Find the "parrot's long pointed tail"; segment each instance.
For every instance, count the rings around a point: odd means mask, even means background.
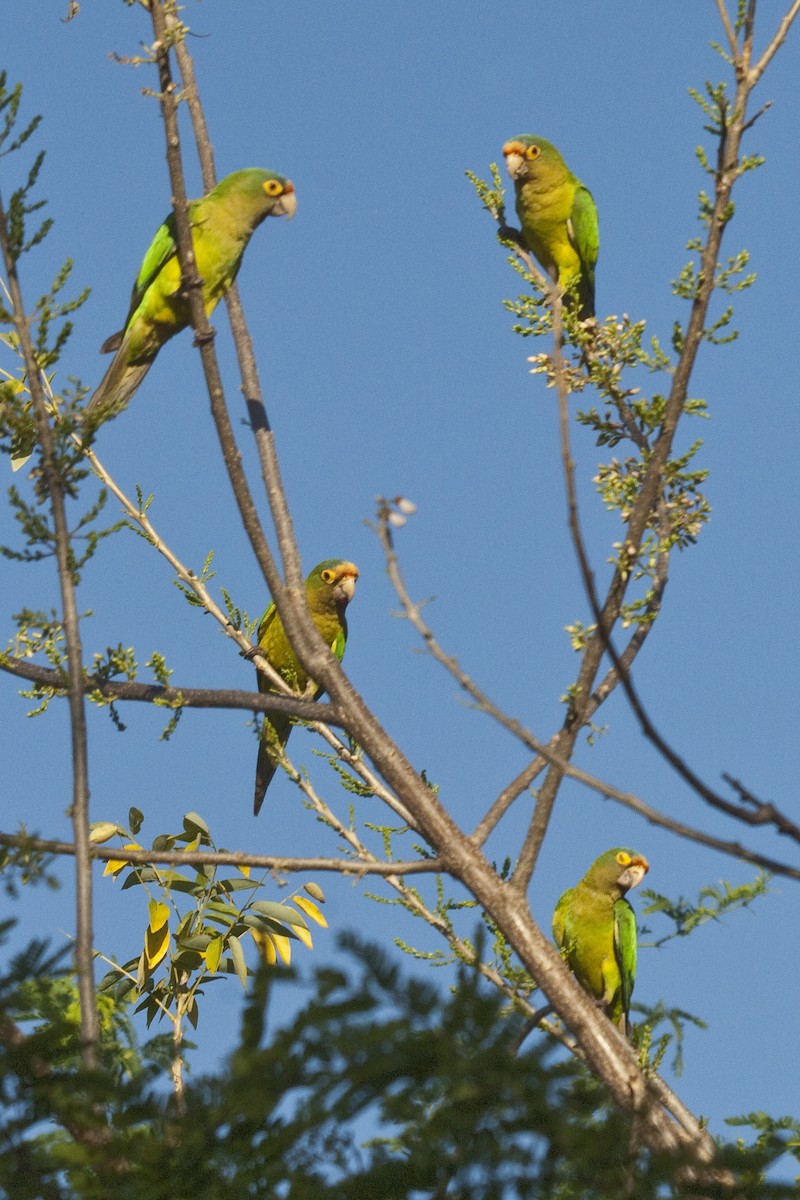
[[[267,789],[277,769],[277,764],[270,756],[263,741],[259,745],[254,792],[254,815],[258,815],[263,803]]]
[[[118,414],[128,404],[150,367],[151,361],[130,366],[126,361],[127,346],[123,341],[101,382],[84,410],[84,414],[92,414],[92,424],[96,425]]]
[[[254,815],[258,815],[268,788],[279,765],[279,760],[286,745],[291,729],[291,719],[281,714],[271,714],[269,718],[265,718],[259,743],[254,792]]]
[[[579,300],[579,316],[582,321],[595,316],[595,290],[594,281],[586,276],[585,271],[581,277],[578,294]]]

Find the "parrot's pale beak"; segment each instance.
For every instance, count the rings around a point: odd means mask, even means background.
[[[354,595],[357,580],[357,576],[349,574],[340,579],[337,584],[334,593],[337,600],[342,603],[347,604],[351,601]]]
[[[511,141],[506,143],[503,147],[503,153],[506,160],[507,169],[510,177],[514,180],[524,177],[527,172],[524,155],[524,148],[520,143]]]
[[[297,208],[297,197],[293,185],[288,180],[286,186],[284,193],[280,196],[272,210],[271,216],[280,216],[285,215],[289,220],[295,215]]]
[[[642,856],[637,856],[617,880],[618,887],[624,892],[636,887],[641,881],[649,869],[649,862]]]

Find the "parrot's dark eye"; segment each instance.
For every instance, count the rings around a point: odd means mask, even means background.
[[[283,185],[276,179],[269,179],[264,182],[263,188],[268,196],[279,196],[283,190]]]
[[[335,578],[335,575],[333,571],[326,569],[321,573],[321,577],[324,582],[329,584],[333,582]]]
[[[623,850],[616,855],[616,861],[622,866],[628,866],[631,860],[628,854],[627,855]]]
[[[525,151],[525,157],[529,160],[533,160],[537,158],[541,152],[539,146],[534,144],[527,147]]]

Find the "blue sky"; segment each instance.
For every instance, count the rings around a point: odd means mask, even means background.
[[[723,39],[714,4],[526,5],[410,0],[388,4],[188,0],[185,16],[220,175],[250,165],[288,174],[299,194],[296,219],[265,224],[249,247],[239,279],[305,564],[340,555],[361,567],[345,666],[411,761],[440,783],[442,799],[471,826],[526,758],[509,737],[464,705],[453,682],[423,655],[397,608],[368,519],[377,494],[411,496],[419,511],[396,541],[414,596],[436,598],[425,612],[443,644],[497,702],[544,739],[563,719],[559,699],[577,667],[563,627],[588,614],[566,527],[554,398],[525,362],[536,347],[514,336],[500,301],[520,290],[463,171],[486,174],[508,136],[531,131],[551,139],[594,194],[601,218],[597,311],[642,317],[664,342],[685,308],[670,292],[696,230],[696,194],[705,184],[693,148],[710,140],[687,89],[727,75],[708,42]],[[740,183],[723,253],[749,248],[758,285],[737,300],[738,342],[702,351],[691,392],[708,400],[712,419],[683,432],[701,437],[713,518],[696,546],[674,559],[663,615],[636,666],[635,681],[664,734],[712,785],[726,770],[764,797],[795,813],[797,660],[790,611],[798,531],[796,359],[798,35],[795,29],[755,95],[774,104],[746,141],[767,163]],[[92,285],[56,382],[73,376],[94,387],[106,368],[97,348],[123,321],[136,268],[170,201],[168,176],[152,70],[118,65],[108,54],[135,55],[151,33],[139,8],[88,2],[65,24],[67,3],[47,1],[30,16],[6,18],[5,69],[25,86],[25,113],[45,115],[35,143],[48,149],[40,186],[56,225],[46,243],[23,263],[23,285],[29,307],[66,257],[73,258],[75,288]],[[778,879],[758,906],[641,957],[637,998],[679,1005],[709,1022],[708,1033],[689,1032],[681,1098],[720,1130],[722,1117],[753,1109],[796,1113],[798,885]],[[331,853],[333,842],[303,810],[288,782],[277,778],[257,823],[250,814],[255,743],[245,715],[186,713],[173,740],[159,742],[160,714],[131,706],[121,736],[102,712],[91,711],[92,818],[123,821],[132,803],[148,814],[143,837],[179,827],[185,810],[202,811],[221,845],[260,852]],[[246,543],[215,443],[198,357],[187,334],[166,346],[128,411],[100,433],[96,450],[123,488],[156,495],[150,515],[166,540],[196,570],[213,548],[219,584],[254,615],[268,602]],[[127,533],[104,548],[86,572],[81,598],[86,655],[122,641],[144,663],[154,649],[165,654],[180,685],[251,687],[253,674],[208,618],[185,606],[162,559]],[[673,837],[571,783],[563,788],[531,892],[531,907],[546,929],[555,899],[608,846],[630,843],[650,858],[649,887],[690,898],[707,882],[752,879],[749,866]],[[751,832],[705,809],[644,741],[620,696],[601,712],[609,733],[578,753],[579,764],[673,816],[779,857],[793,854],[777,836]],[[68,837],[67,712],[30,722],[12,680],[2,676],[4,757],[15,765],[3,822]],[[351,884],[325,879],[330,925],[435,944]],[[97,945],[123,959],[136,952],[145,918],[142,898],[98,879]],[[585,528],[598,572],[619,532],[590,487],[599,454],[587,432],[574,433]],[[58,602],[52,568],[2,565],[4,613]],[[27,934],[71,932],[68,891],[55,900],[37,891],[24,911]],[[201,1027],[208,1048],[229,1045],[235,982],[212,989]],[[244,418],[225,313],[214,318],[234,421]],[[516,843],[523,815],[505,824],[489,846],[498,860]],[[761,4],[759,46],[779,20],[783,4]],[[24,162],[16,155],[0,167],[4,196],[17,184]],[[188,136],[184,142],[190,195],[203,190]],[[292,755],[314,767],[309,734],[295,732]],[[241,426],[241,449],[256,490],[258,474],[247,430]],[[378,802],[364,802],[364,819],[381,820]],[[0,539],[14,537],[4,511]]]

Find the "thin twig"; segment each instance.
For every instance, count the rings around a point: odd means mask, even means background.
[[[376,529],[385,554],[388,574],[406,617],[419,633],[432,656],[443,665],[475,702],[478,709],[492,716],[538,756],[502,791],[469,840],[481,846],[501,817],[544,768],[549,766],[555,775],[569,777],[600,794],[631,809],[651,823],[667,829],[681,837],[702,844],[780,875],[800,879],[800,869],[758,853],[738,843],[718,838],[669,817],[631,793],[601,780],[573,764],[564,749],[574,739],[575,731],[571,728],[563,728],[545,744],[539,742],[515,719],[502,712],[461,669],[456,659],[445,652],[421,614],[421,606],[414,603],[409,595],[387,523],[381,520]],[[652,625],[639,627],[623,654],[621,664],[624,670],[638,651]],[[526,871],[532,852],[524,846],[518,861]],[[544,819],[535,827],[536,847],[542,844],[538,831],[547,827]],[[602,685],[607,695],[613,685],[610,671]],[[762,823],[743,808],[744,819],[755,825]],[[601,702],[598,698],[596,705],[589,710],[591,716]],[[516,886],[521,889],[522,885],[517,879]],[[619,680],[619,671],[613,672]]]
[[[777,51],[785,41],[791,26],[800,12],[800,0],[793,0],[791,7],[781,20],[775,34],[759,60],[750,71],[753,86],[758,82]]]
[[[717,7],[727,38],[732,57],[735,61],[739,54],[739,48],[737,38],[727,10],[725,0],[716,0]]]

